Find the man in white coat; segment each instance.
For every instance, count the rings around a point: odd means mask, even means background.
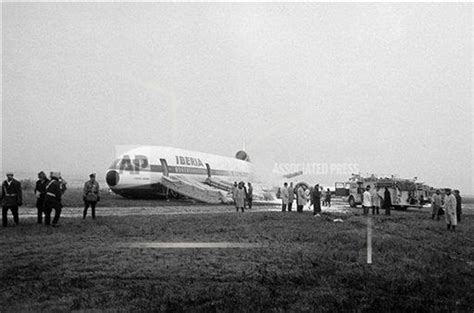
[[[238,184],[238,188],[236,190],[235,201],[237,213],[239,211],[239,207],[243,213],[244,211],[244,207],[245,203],[244,202],[246,197],[246,193],[244,188],[244,184],[245,183],[241,182]]]
[[[456,200],[455,196],[451,193],[451,189],[447,188],[449,189],[446,189],[446,195],[444,200],[445,220],[447,224],[447,229],[450,230],[455,231],[455,226],[457,225],[456,206]]]
[[[297,190],[297,211],[298,213],[302,213],[303,212],[303,208],[306,204],[307,203],[307,199],[305,193],[305,187],[304,185],[300,185]]]
[[[370,186],[368,185],[366,186],[366,190],[363,194],[363,199],[362,203],[363,209],[363,214],[366,215],[370,212],[369,211],[370,207],[372,207],[372,197],[370,193]]]
[[[287,208],[287,206],[289,202],[289,191],[287,187],[288,185],[286,181],[281,189],[280,194],[282,201],[282,212],[285,212]]]
[[[234,182],[234,184],[232,188],[232,198],[234,202],[234,203],[236,206],[238,212],[238,209],[236,201],[237,192],[238,186],[237,182]]]
[[[380,194],[380,188],[378,185],[374,190],[371,196],[372,196],[372,215],[379,214],[379,210],[380,210],[383,197]]]

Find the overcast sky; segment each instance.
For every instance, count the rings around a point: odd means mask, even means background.
[[[304,4],[128,3],[27,3],[6,3],[2,5],[3,85],[2,118],[2,169],[34,173],[40,170],[60,170],[64,176],[86,175],[93,170],[102,176],[114,158],[116,145],[165,145],[231,156],[245,144],[254,163],[271,171],[275,163],[287,162],[356,164],[362,173],[397,174],[402,177],[416,177],[434,186],[460,188],[461,192],[473,194],[472,35],[472,4],[410,3],[388,4],[308,3]],[[329,173],[306,179],[331,184],[348,176]]]

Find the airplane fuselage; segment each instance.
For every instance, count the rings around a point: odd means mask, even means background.
[[[106,180],[108,185],[113,192],[126,197],[141,198],[163,197],[168,195],[169,190],[160,183],[163,176],[187,176],[193,179],[204,182],[207,178],[217,177],[229,181],[236,181],[245,180],[252,177],[253,171],[252,163],[245,161],[233,158],[176,148],[160,146],[143,146],[131,150],[124,153],[117,158],[109,168],[106,174]]]

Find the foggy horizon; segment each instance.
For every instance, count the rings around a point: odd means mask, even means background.
[[[3,3],[2,8],[2,181],[6,170],[17,172],[16,178],[25,179],[20,175],[41,171],[61,171],[65,179],[84,177],[95,171],[102,181],[107,169],[116,157],[116,148],[123,145],[148,145],[169,146],[232,157],[244,146],[259,171],[270,173],[278,163],[356,164],[361,174],[396,175],[402,178],[414,178],[435,187],[460,189],[461,194],[474,194],[472,83],[472,3],[466,3],[176,3]],[[345,181],[351,174],[306,175],[288,181],[305,180],[334,186],[334,182]]]

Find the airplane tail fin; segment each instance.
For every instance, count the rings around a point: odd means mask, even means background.
[[[303,171],[298,171],[294,172],[283,175],[284,178],[291,178],[299,176],[303,174]]]

